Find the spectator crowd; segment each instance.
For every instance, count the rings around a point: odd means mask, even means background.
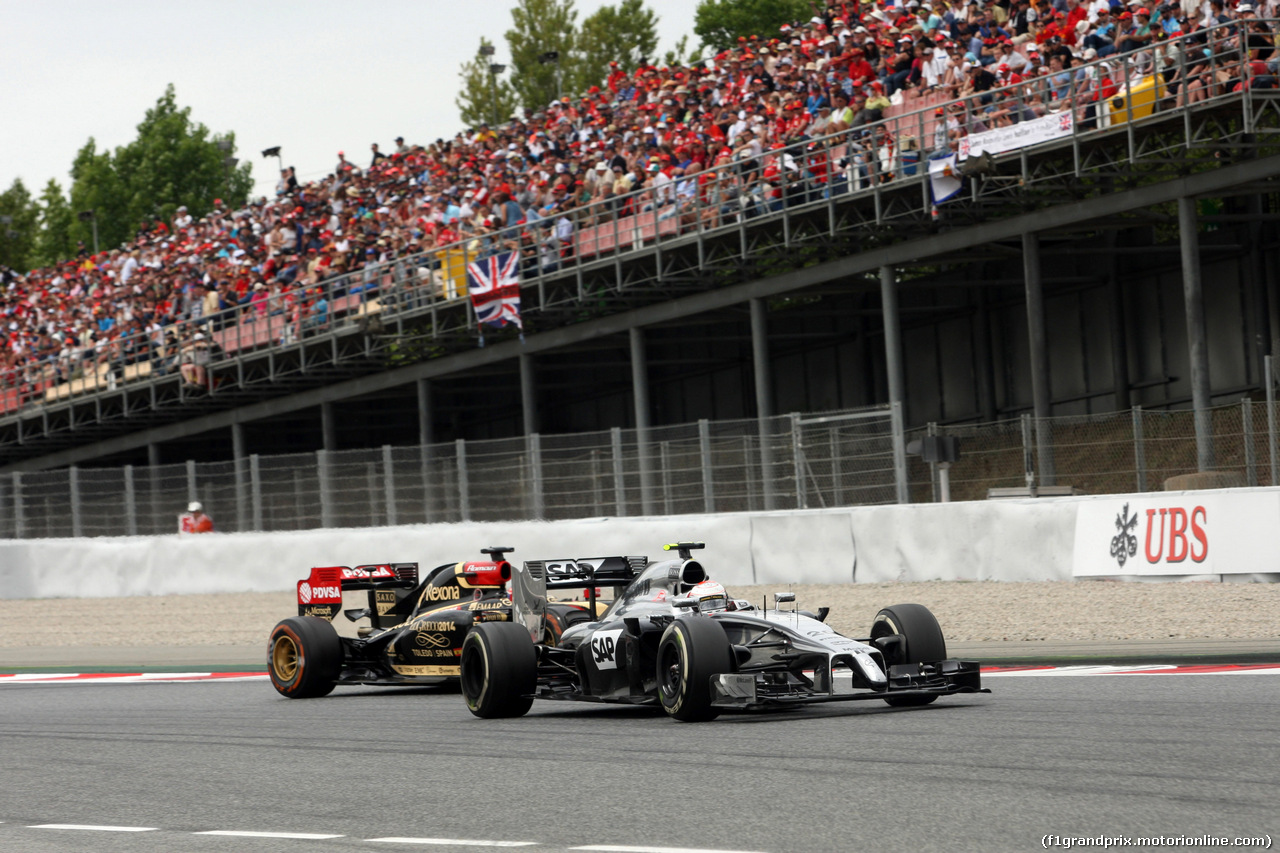
[[[301,184],[292,169],[283,169],[274,196],[233,211],[220,203],[199,219],[180,207],[172,220],[144,222],[129,245],[94,254],[81,245],[76,258],[23,274],[0,268],[0,390],[19,389],[26,400],[52,385],[99,372],[114,383],[119,367],[145,362],[158,371],[178,372],[192,388],[207,388],[217,331],[274,317],[295,334],[329,323],[331,298],[385,292],[389,281],[426,280],[436,288],[450,247],[463,246],[468,260],[501,251],[520,251],[524,271],[550,270],[571,254],[583,229],[645,212],[678,228],[702,219],[751,216],[786,203],[795,186],[809,198],[891,179],[906,150],[927,157],[952,150],[964,136],[1069,109],[1084,128],[1105,122],[1106,102],[1119,91],[1153,80],[1162,98],[1179,105],[1246,88],[1276,85],[1276,32],[1266,20],[1280,15],[1280,2],[1168,1],[1153,7],[1140,0],[974,0],[845,3],[832,1],[806,20],[738,40],[737,46],[688,67],[619,67],[586,92],[424,145],[395,144],[351,160],[340,150],[331,175]],[[925,107],[929,119],[904,129],[880,119]]]

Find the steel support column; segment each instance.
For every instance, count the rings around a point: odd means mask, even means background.
[[[653,514],[652,476],[648,430],[650,426],[650,404],[644,329],[634,327],[629,330],[630,352],[636,431],[636,439],[641,495],[641,513],[647,516]]]
[[[416,384],[419,426],[419,444],[424,446],[434,443],[433,416],[432,406],[433,400],[431,381],[427,379],[418,379]]]
[[[1209,471],[1215,467],[1210,408],[1210,381],[1206,324],[1204,310],[1200,258],[1195,201],[1190,195],[1178,198],[1178,211],[1185,310],[1187,329],[1198,466],[1199,471]]]
[[[904,384],[904,372],[902,360],[901,332],[895,272],[892,266],[885,265],[879,268],[881,286],[882,316],[884,334],[889,404],[903,404],[905,417]]]
[[[336,422],[332,402],[327,401],[320,404],[322,435],[322,445],[324,450],[331,452],[337,450]]]
[[[231,425],[233,460],[234,482],[236,501],[236,532],[244,532],[247,528],[248,524],[247,520],[250,509],[248,497],[246,493],[245,472],[245,441],[243,424],[237,422]]]
[[[539,428],[537,416],[537,404],[533,356],[523,352],[518,358],[519,368],[523,425],[524,434],[527,436],[538,432]]]
[[[761,481],[765,510],[776,508],[772,452],[772,417],[774,413],[774,402],[772,390],[772,374],[769,351],[767,320],[767,302],[761,298],[751,298],[749,302],[753,369],[758,426]]]
[[[1132,406],[1128,357],[1128,339],[1126,321],[1125,293],[1120,281],[1118,266],[1118,256],[1116,252],[1117,236],[1115,230],[1107,230],[1108,247],[1112,250],[1107,257],[1107,296],[1110,307],[1110,341],[1112,364],[1112,377],[1115,411],[1124,411]]]
[[[1048,419],[1051,413],[1049,364],[1043,293],[1039,238],[1037,233],[1023,233],[1022,238],[1031,381],[1033,396],[1033,411],[1036,422],[1036,444],[1039,484],[1046,486],[1056,485],[1055,469],[1051,433]]]

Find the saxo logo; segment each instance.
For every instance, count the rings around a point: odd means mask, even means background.
[[[1111,541],[1110,552],[1111,557],[1117,560],[1119,566],[1123,567],[1128,559],[1137,555],[1137,537],[1133,532],[1136,527],[1138,519],[1136,511],[1130,516],[1128,503],[1126,503],[1121,513],[1116,516],[1115,523],[1117,533]]]

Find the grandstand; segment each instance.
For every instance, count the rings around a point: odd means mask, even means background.
[[[192,462],[242,464],[252,455],[323,452],[593,431],[650,427],[890,405],[900,422],[891,466],[902,472],[904,428],[1124,412],[1134,406],[1195,412],[1196,469],[1216,468],[1210,407],[1264,391],[1264,366],[1278,322],[1274,274],[1280,92],[1274,88],[1274,26],[1246,10],[1219,22],[1181,22],[1182,33],[1123,52],[1084,46],[1099,25],[1072,6],[1064,21],[969,40],[941,35],[929,12],[914,22],[825,15],[768,40],[758,38],[695,68],[639,68],[496,129],[482,128],[428,145],[403,147],[364,171],[353,166],[245,209],[178,219],[132,245],[13,280],[2,304],[9,318],[0,395],[0,473]],[[517,252],[523,330],[482,328],[468,294],[467,264]],[[1053,452],[1037,442],[1039,477],[1053,483]],[[908,497],[902,473],[887,500]]]

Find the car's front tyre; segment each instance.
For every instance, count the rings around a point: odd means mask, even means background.
[[[712,720],[720,714],[720,709],[712,706],[713,696],[709,680],[715,675],[732,672],[732,649],[723,627],[710,617],[691,616],[678,619],[668,626],[659,644],[657,670],[659,699],[666,713],[677,720],[691,722]]]
[[[509,622],[490,622],[477,625],[469,632],[463,642],[460,666],[461,689],[469,710],[480,718],[518,717],[527,713],[532,705],[536,684],[537,657],[535,648],[528,632],[521,624]]]
[[[870,636],[873,640],[883,636],[899,635],[903,637],[905,646],[899,658],[888,662],[894,664],[902,664],[940,661],[946,658],[946,646],[941,627],[930,610],[920,604],[899,604],[879,610],[873,622]],[[938,698],[937,694],[883,697],[886,703],[896,707],[906,707],[927,705]]]
[[[277,624],[270,635],[268,654],[268,671],[273,687],[286,698],[317,698],[331,693],[341,670],[343,655],[341,641],[332,625],[324,619],[308,616],[287,618]]]

